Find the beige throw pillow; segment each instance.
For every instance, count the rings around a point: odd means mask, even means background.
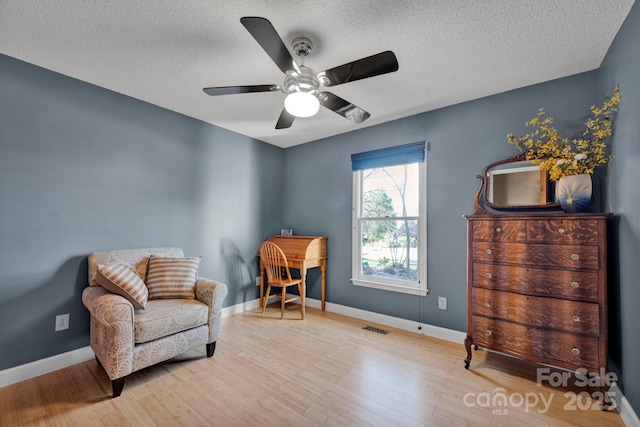
[[[110,265],[99,265],[96,279],[100,285],[111,292],[122,296],[131,302],[134,308],[145,308],[148,298],[148,289],[144,282],[130,267],[119,264],[114,264]]]
[[[156,256],[152,255],[149,260],[146,284],[149,291],[149,299],[176,298],[195,299],[195,286],[200,257],[169,258]]]

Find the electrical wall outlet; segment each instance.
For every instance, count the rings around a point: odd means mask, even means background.
[[[260,286],[260,276],[257,276],[255,279],[256,286]]]
[[[56,316],[55,325],[55,332],[69,329],[69,315],[68,313],[66,314],[58,315]]]
[[[438,309],[445,310],[447,310],[447,298],[445,297],[438,297]]]

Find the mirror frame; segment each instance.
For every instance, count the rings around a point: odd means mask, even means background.
[[[523,210],[545,210],[560,209],[560,204],[553,202],[544,204],[530,205],[506,205],[508,206],[496,205],[488,200],[489,186],[490,185],[488,176],[492,168],[503,165],[507,165],[511,163],[526,162],[526,153],[521,153],[517,155],[506,159],[499,160],[488,165],[484,168],[481,176],[477,176],[482,180],[474,198],[474,207],[476,213],[488,213],[489,211],[483,207],[483,205],[495,210],[504,211]],[[540,175],[543,176],[544,184],[548,189],[549,186],[548,174],[544,172]],[[480,193],[482,193],[482,206],[480,203]]]

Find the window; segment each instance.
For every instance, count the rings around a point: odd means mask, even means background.
[[[426,296],[426,168],[424,158],[424,142],[420,142],[352,155],[353,175],[353,216],[352,283],[356,285]]]

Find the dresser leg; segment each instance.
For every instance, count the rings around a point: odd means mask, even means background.
[[[468,369],[471,361],[472,355],[471,347],[473,344],[473,340],[472,336],[468,335],[467,335],[464,341],[465,346],[467,354],[467,358],[465,360],[465,369]]]
[[[604,386],[606,387],[601,387],[602,392],[604,397],[603,402],[601,408],[602,411],[610,411],[611,409],[616,407],[616,402],[612,399],[609,388],[609,387]]]

